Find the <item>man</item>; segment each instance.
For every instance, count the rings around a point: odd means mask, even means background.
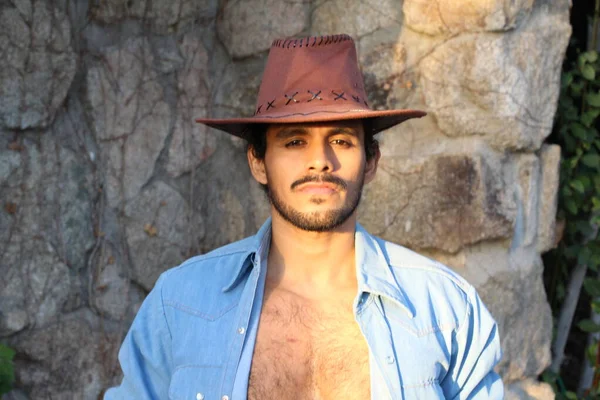
[[[197,121],[249,140],[247,155],[252,175],[265,189],[271,204],[271,217],[256,235],[189,260],[161,276],[143,304],[123,344],[119,356],[124,375],[122,386],[108,391],[105,399],[254,399],[500,399],[503,395],[502,381],[492,369],[501,357],[497,326],[473,288],[450,270],[409,250],[370,235],[355,220],[363,185],[374,179],[381,154],[374,134],[406,120],[426,114],[415,110],[372,111],[368,107],[353,40],[347,35],[276,40],[270,50],[254,117]]]

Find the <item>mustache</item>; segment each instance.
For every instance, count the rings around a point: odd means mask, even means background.
[[[323,175],[308,175],[293,182],[291,186],[292,190],[302,184],[312,182],[323,183],[325,182],[334,184],[344,190],[348,189],[347,188],[347,183],[342,179],[332,175],[327,174]]]

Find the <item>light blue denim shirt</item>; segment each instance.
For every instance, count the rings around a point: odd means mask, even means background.
[[[503,387],[500,377],[491,369],[502,358],[497,326],[473,287],[446,267],[402,247],[373,236],[357,225],[355,239],[358,292],[354,302],[354,314],[370,350],[371,399],[503,399]],[[271,225],[269,219],[256,235],[193,258],[163,273],[141,307],[121,347],[119,358],[124,375],[121,385],[106,392],[105,399],[242,400],[247,398],[248,381],[264,290]]]

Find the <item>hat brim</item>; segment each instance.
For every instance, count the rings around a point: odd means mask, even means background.
[[[257,116],[245,118],[216,119],[206,118],[200,118],[195,121],[239,137],[244,138],[247,132],[251,129],[252,125],[263,124],[294,124],[322,122],[352,120],[369,120],[368,129],[374,134],[392,127],[409,119],[424,117],[427,113],[423,111],[410,109],[403,109],[401,110],[368,110],[342,111],[338,112],[332,111],[317,111],[309,113],[298,113],[281,116]]]

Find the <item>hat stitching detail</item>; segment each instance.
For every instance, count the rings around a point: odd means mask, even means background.
[[[311,47],[331,44],[335,44],[341,42],[354,40],[347,34],[338,34],[336,35],[312,36],[296,39],[277,39],[272,42],[272,47],[286,48],[305,47]]]
[[[373,110],[361,109],[347,109],[349,110],[338,111],[324,110],[320,110],[311,112],[303,113],[299,112],[282,115],[264,115],[259,118],[266,119],[274,119],[287,118],[293,116],[308,116],[314,114],[322,113],[337,114],[351,113],[358,112],[362,112],[367,113]],[[360,120],[360,117],[355,118]]]
[[[286,106],[291,104],[292,102],[295,103],[310,102],[314,100],[324,100],[320,95],[322,91],[321,89],[315,92],[308,90],[307,91],[312,97],[307,100],[298,99],[294,98],[300,93],[297,91],[291,94],[283,94],[284,98],[288,100],[283,104]],[[334,102],[339,99],[342,100],[349,100],[344,96],[348,96],[347,95],[344,90],[339,93],[335,90],[331,90],[333,97]],[[274,103],[278,100],[275,98],[271,101],[267,101],[266,109],[265,111],[271,108],[276,108]],[[359,95],[349,94],[356,103],[361,103],[361,99]],[[261,114],[264,103],[258,106],[254,115]],[[362,101],[368,108],[368,104],[366,100]]]
[[[322,91],[320,89],[318,92],[314,93],[310,90],[308,90],[308,94],[309,92],[312,96],[313,97],[306,102],[309,102],[315,99],[321,100],[323,99],[319,96]]]
[[[339,95],[336,91],[332,90],[332,94],[336,96],[334,99],[334,101],[340,99],[347,100],[344,96],[345,92],[343,90]]]
[[[299,92],[296,91],[296,92],[291,95],[284,94],[284,96],[289,100],[284,104],[287,105],[291,102],[297,103],[299,102],[298,100],[294,98]]]

